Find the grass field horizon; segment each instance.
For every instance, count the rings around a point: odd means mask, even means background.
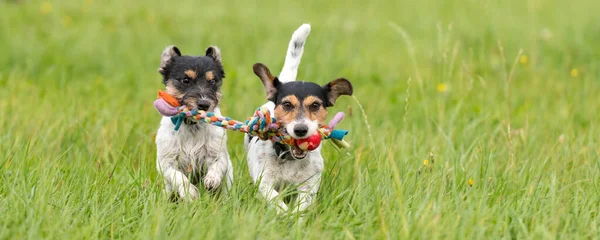
[[[0,1],[0,188],[0,239],[170,239],[199,237],[213,239],[483,239],[493,238],[546,239],[553,238],[600,239],[600,79],[600,14],[600,3],[589,0],[565,1],[326,1],[232,1],[212,2],[183,0],[173,3],[162,1]],[[244,119],[266,100],[261,82],[252,72],[252,64],[262,61],[276,74],[281,70],[291,33],[304,22],[312,26],[297,77],[322,84],[342,76],[354,83],[354,97],[341,97],[329,112],[329,119],[338,111],[346,112],[346,119],[337,126],[351,131],[346,140],[353,146],[348,152],[338,152],[327,142],[324,147],[325,169],[317,200],[306,214],[305,223],[297,223],[294,217],[283,217],[257,196],[246,166],[242,133],[228,132],[228,150],[233,162],[235,180],[230,195],[216,199],[203,192],[196,202],[173,204],[161,192],[164,183],[156,171],[154,138],[160,118],[152,104],[163,85],[157,70],[163,48],[176,44],[184,55],[201,55],[210,44],[221,48],[226,76],[223,85],[222,113],[238,120]]]

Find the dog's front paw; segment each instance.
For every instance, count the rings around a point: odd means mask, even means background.
[[[179,197],[187,201],[191,201],[197,199],[199,195],[198,190],[195,185],[190,184],[186,186],[181,186],[178,191]]]
[[[213,191],[217,189],[221,186],[222,181],[222,177],[221,175],[214,172],[208,172],[204,178],[204,183],[205,189],[209,191]]]

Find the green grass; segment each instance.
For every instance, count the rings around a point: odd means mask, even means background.
[[[233,238],[248,239],[404,239],[575,238],[592,239],[600,237],[600,64],[600,18],[598,1],[433,1],[275,1],[147,2],[83,0],[82,1],[0,1],[0,239],[87,239],[106,238],[139,239]],[[230,132],[228,144],[236,175],[231,195],[216,200],[204,194],[194,203],[171,204],[161,193],[162,181],[155,169],[154,137],[160,118],[151,104],[162,85],[157,71],[161,50],[174,43],[186,54],[201,54],[210,43],[220,46],[227,75],[223,87],[222,112],[237,119],[243,119],[264,101],[264,89],[250,67],[260,61],[277,73],[283,63],[285,50],[292,32],[304,21],[313,24],[298,76],[321,84],[341,76],[351,79],[357,97],[367,114],[372,138],[357,103],[351,97],[342,97],[330,112],[345,111],[348,117],[339,127],[351,130],[348,140],[353,146],[348,155],[338,153],[330,146],[325,146],[326,167],[318,198],[307,214],[305,223],[297,224],[293,218],[277,217],[274,209],[259,198],[247,172],[241,134]],[[432,151],[436,160],[423,165]]]

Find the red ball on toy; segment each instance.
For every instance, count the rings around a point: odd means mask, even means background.
[[[320,144],[322,139],[320,134],[319,131],[315,131],[314,134],[304,139],[296,139],[296,144],[301,150],[310,151],[311,151],[317,148]]]

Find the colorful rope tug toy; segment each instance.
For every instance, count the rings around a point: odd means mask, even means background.
[[[301,149],[311,151],[317,148],[323,139],[330,139],[335,146],[339,148],[348,148],[349,144],[342,138],[349,132],[346,130],[333,129],[344,117],[343,112],[338,112],[326,126],[321,126],[313,135],[303,139],[295,139],[288,135],[275,118],[271,116],[270,111],[266,108],[258,108],[252,117],[248,119],[245,123],[231,119],[232,118],[217,115],[213,112],[199,111],[195,109],[191,109],[179,103],[174,97],[163,91],[159,90],[158,95],[158,99],[153,103],[160,114],[167,117],[171,117],[171,121],[175,124],[175,130],[177,131],[185,119],[197,122],[202,122],[234,131],[243,132],[258,137],[262,140],[270,140],[274,142],[278,142],[292,146],[295,145]]]

